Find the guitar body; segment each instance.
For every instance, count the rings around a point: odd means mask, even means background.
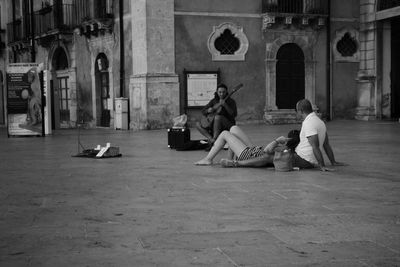
[[[209,114],[206,116],[204,115],[201,117],[200,124],[202,128],[211,128],[216,114],[212,113],[213,114]]]
[[[217,104],[215,104],[213,108],[214,112],[208,114],[201,117],[200,124],[202,128],[211,128],[214,121],[215,116],[221,111],[222,107],[218,102]],[[227,99],[231,96],[242,87],[243,87],[243,84],[241,82],[239,85],[235,86],[232,90],[225,98],[226,99]]]

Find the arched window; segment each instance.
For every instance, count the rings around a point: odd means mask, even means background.
[[[208,39],[208,48],[212,56],[212,60],[217,61],[244,61],[248,49],[249,43],[247,38],[243,31],[243,28],[235,25],[232,23],[222,23],[222,24],[213,28],[213,31],[210,35]]]
[[[61,70],[68,69],[68,59],[66,54],[63,48],[60,47],[55,50],[52,61],[53,69],[57,70]]]
[[[214,44],[216,49],[222,54],[220,55],[232,55],[238,50],[240,46],[240,42],[238,38],[235,37],[229,29],[227,29],[216,39]]]
[[[358,33],[355,29],[346,27],[336,32],[335,37],[333,41],[333,53],[335,61],[348,62],[357,62],[359,59],[359,48]]]

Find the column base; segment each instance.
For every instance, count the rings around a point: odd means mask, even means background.
[[[356,120],[360,120],[367,121],[376,120],[375,111],[375,109],[371,107],[357,107],[355,110],[355,118]]]
[[[295,111],[290,109],[283,109],[279,110],[271,110],[265,111],[264,116],[264,121],[268,124],[294,124],[301,123],[301,118],[298,118]]]
[[[131,130],[143,130],[169,128],[172,124],[172,118],[173,118],[179,115],[179,80],[177,74],[145,74],[141,75],[130,76],[129,93],[130,121],[129,125]]]

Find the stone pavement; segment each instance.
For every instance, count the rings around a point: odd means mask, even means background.
[[[226,266],[400,266],[400,123],[394,122],[331,121],[327,124],[330,138],[337,160],[349,163],[347,167],[337,167],[335,172],[322,172],[315,170],[305,170],[282,173],[266,168],[223,168],[219,166],[194,166],[193,162],[206,155],[204,151],[177,152],[168,148],[166,130],[134,132],[103,129],[84,130],[81,134],[82,144],[88,148],[108,142],[119,147],[123,156],[119,158],[103,159],[76,158],[70,156],[77,153],[77,130],[61,130],[46,138],[6,138],[6,128],[0,128],[0,266]],[[263,144],[299,125],[243,125],[244,129],[257,144]],[[192,129],[192,140],[201,137]]]

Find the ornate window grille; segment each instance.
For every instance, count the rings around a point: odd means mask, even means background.
[[[351,57],[357,52],[358,46],[356,40],[352,37],[351,37],[349,33],[345,33],[345,34],[337,44],[336,47],[339,53],[344,57]]]
[[[238,50],[240,46],[240,42],[238,38],[235,37],[229,29],[226,29],[215,41],[215,48],[223,55],[232,55]]]
[[[218,26],[214,26],[213,31],[210,35],[208,39],[208,48],[212,56],[212,60],[217,61],[244,61],[248,49],[249,43],[247,38],[243,31],[243,28],[231,23],[226,22]]]

